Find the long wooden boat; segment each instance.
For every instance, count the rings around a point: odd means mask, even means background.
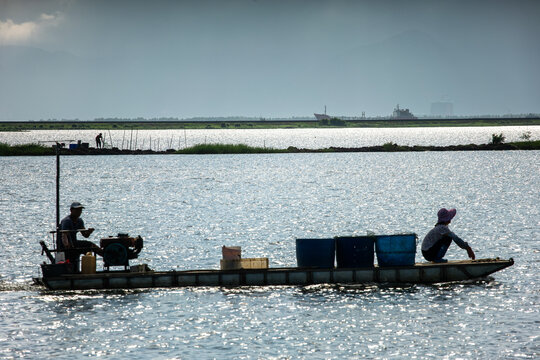
[[[152,288],[214,286],[228,287],[289,285],[300,286],[315,284],[344,284],[389,283],[396,284],[413,283],[426,284],[462,281],[480,279],[514,264],[513,259],[503,260],[498,258],[492,259],[450,261],[446,263],[417,263],[411,266],[381,267],[376,266],[368,268],[279,268],[257,269],[215,270],[160,271],[147,271],[145,267],[138,267],[144,271],[101,271],[94,274],[71,274],[49,277],[34,278],[34,282],[51,290],[119,289]]]

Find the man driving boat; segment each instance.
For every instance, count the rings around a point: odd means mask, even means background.
[[[61,235],[57,239],[57,250],[65,253],[65,259],[74,264],[76,272],[78,270],[79,256],[90,251],[102,255],[102,249],[92,242],[84,240],[77,240],[77,232],[80,232],[86,239],[93,233],[94,228],[85,229],[84,222],[80,216],[84,207],[80,202],[73,202],[70,207],[70,214],[63,219],[60,224],[60,229]]]

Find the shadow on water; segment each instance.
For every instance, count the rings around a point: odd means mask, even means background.
[[[481,278],[469,280],[458,282],[453,282],[434,284],[426,284],[421,286],[442,290],[455,290],[456,288],[473,287],[483,287],[485,288],[490,287],[495,284],[499,284],[493,277],[489,276]]]
[[[80,296],[91,297],[99,297],[106,298],[104,297],[123,296],[128,296],[142,294],[151,292],[155,289],[147,289],[143,288],[139,289],[110,289],[88,290],[49,290],[41,287],[40,295],[49,296],[62,296],[67,297],[71,296],[76,297]]]
[[[5,292],[28,291],[37,292],[43,296],[99,296],[103,297],[105,295],[130,295],[144,293],[148,293],[156,289],[114,289],[92,290],[49,290],[42,285],[36,284],[32,281],[17,282],[17,281],[0,281],[0,292]]]
[[[37,285],[30,281],[21,282],[5,281],[0,281],[0,292],[6,291],[38,291],[40,295],[49,296],[80,297],[78,296],[93,297],[116,296],[128,296],[159,291],[169,291],[188,290],[195,293],[213,293],[220,292],[225,295],[236,294],[240,294],[252,296],[263,296],[276,291],[281,291],[285,289],[296,291],[301,294],[309,294],[326,293],[330,291],[337,293],[350,294],[364,294],[376,292],[415,293],[421,289],[448,290],[454,290],[458,288],[469,287],[480,287],[491,288],[501,285],[493,277],[489,276],[484,278],[458,282],[431,284],[376,283],[354,284],[318,284],[302,286],[287,285],[279,286],[252,286],[230,287],[199,287],[163,288],[117,289],[83,290],[48,290],[41,285]]]
[[[307,294],[321,292],[325,292],[329,290],[340,293],[351,294],[351,293],[358,294],[374,293],[374,292],[403,294],[404,293],[416,293],[425,288],[429,289],[446,290],[453,290],[460,288],[472,286],[475,287],[487,287],[497,283],[493,277],[486,277],[483,278],[465,281],[431,284],[397,283],[377,283],[355,284],[322,284],[305,286],[300,288],[302,293]]]
[[[294,296],[304,300],[308,299],[317,300],[335,299],[340,297],[344,298],[373,300],[380,299],[394,299],[397,301],[404,298],[402,297],[419,299],[428,297],[435,299],[439,298],[446,300],[455,296],[461,296],[471,291],[483,290],[501,286],[502,285],[490,277],[463,282],[459,282],[436,284],[402,284],[380,283],[356,284],[323,284],[300,287]]]

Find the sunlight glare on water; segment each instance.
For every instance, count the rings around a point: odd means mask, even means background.
[[[86,225],[97,228],[91,240],[123,232],[145,237],[145,247],[136,263],[147,263],[156,270],[218,268],[222,245],[241,245],[244,257],[269,257],[271,267],[296,266],[295,237],[323,237],[353,234],[415,232],[421,237],[434,225],[436,211],[443,206],[459,209],[451,227],[473,247],[479,258],[515,258],[515,265],[493,275],[493,279],[457,284],[392,286],[368,284],[352,286],[335,285],[228,288],[215,287],[110,291],[46,291],[31,285],[31,277],[38,275],[38,264],[46,259],[40,255],[39,240],[49,241],[54,222],[54,157],[0,157],[0,244],[0,358],[77,358],[99,356],[140,359],[153,358],[309,359],[378,358],[392,359],[471,358],[485,359],[538,358],[540,279],[537,270],[538,262],[540,151],[507,151],[501,152],[284,154],[183,156],[179,155],[79,157],[62,157],[61,212],[65,216],[72,201],[81,201],[86,207],[82,215]],[[447,259],[463,259],[467,253],[453,245]]]
[[[358,147],[382,145],[391,142],[400,145],[433,145],[437,146],[479,144],[486,144],[490,142],[493,134],[503,134],[507,141],[522,141],[521,137],[527,132],[532,140],[540,138],[540,126],[491,126],[487,127],[384,128],[315,128],[283,129],[213,129],[191,130],[176,129],[160,130],[45,130],[35,130],[23,132],[0,132],[0,142],[7,143],[12,145],[19,144],[36,143],[42,141],[56,141],[61,139],[88,142],[91,147],[95,146],[95,137],[99,132],[103,132],[106,147],[114,146],[120,149],[150,149],[154,150],[179,149],[200,144],[220,143],[225,144],[245,144],[250,146],[283,149],[293,146],[299,148],[318,149],[332,147]]]

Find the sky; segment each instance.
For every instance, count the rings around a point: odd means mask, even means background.
[[[239,0],[229,1],[160,1],[0,0],[0,120],[78,119],[85,120],[103,117],[124,118],[250,116],[269,118],[307,116],[324,111],[325,104],[328,114],[342,116],[389,116],[397,104],[417,115],[429,115],[432,102],[452,102],[455,115],[494,115],[540,113],[540,1],[455,0],[451,1],[414,0],[406,1]]]

